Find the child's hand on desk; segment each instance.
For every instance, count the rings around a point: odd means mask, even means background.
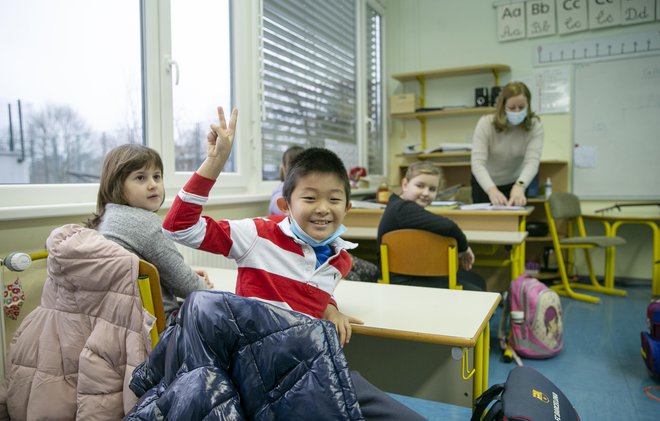
[[[210,280],[207,272],[203,270],[195,270],[196,273],[200,276],[204,278],[205,285],[206,285],[208,289],[213,289],[214,285]]]
[[[364,324],[364,322],[360,320],[343,314],[332,304],[328,304],[323,316],[324,319],[332,322],[336,326],[338,333],[341,347],[343,348],[345,344],[349,343],[352,331],[351,327],[351,323],[360,324]]]
[[[473,252],[469,246],[466,251],[459,253],[458,257],[461,267],[465,270],[471,270],[475,260],[475,257]]]

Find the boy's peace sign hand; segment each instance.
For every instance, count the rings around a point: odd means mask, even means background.
[[[207,136],[208,145],[207,146],[207,157],[198,170],[197,173],[207,178],[214,179],[218,177],[230,155],[233,143],[238,113],[237,107],[233,109],[228,126],[226,121],[223,108],[219,105],[217,108],[219,124],[211,124],[211,130]]]
[[[219,124],[211,124],[211,130],[207,137],[208,142],[207,151],[207,156],[211,158],[217,158],[224,164],[228,158],[232,148],[238,112],[237,108],[233,109],[228,127],[225,117],[223,107],[219,106],[218,105],[217,110],[219,120]]]

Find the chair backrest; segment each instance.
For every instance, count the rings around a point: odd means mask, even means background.
[[[566,192],[560,192],[556,193],[553,193],[548,200],[549,207],[552,218],[558,219],[573,218],[581,216],[581,208],[579,198],[574,194]]]
[[[457,260],[451,262],[449,250],[453,248],[455,258],[458,244],[454,238],[445,237],[428,231],[416,229],[403,229],[389,232],[383,235],[380,243],[387,247],[388,268],[390,272],[404,275],[419,276],[446,276],[457,270]]]
[[[165,322],[166,322],[163,304],[162,294],[159,274],[157,268],[152,264],[144,260],[140,260],[139,265],[139,279],[138,279],[142,301],[146,310],[156,317],[156,323],[155,342],[152,330],[152,346],[156,344],[158,336],[165,328]]]

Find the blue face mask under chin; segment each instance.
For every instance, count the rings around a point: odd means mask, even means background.
[[[346,231],[346,227],[344,225],[340,225],[330,236],[325,239],[321,241],[315,239],[305,233],[295,220],[295,219],[289,216],[290,225],[291,229],[295,236],[302,240],[313,247],[316,247],[328,245]]]
[[[527,110],[526,108],[518,112],[514,112],[506,111],[506,114],[507,120],[511,125],[516,126],[522,123],[525,119],[527,115]]]

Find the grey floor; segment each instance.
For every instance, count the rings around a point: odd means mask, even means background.
[[[597,294],[601,299],[600,304],[591,304],[562,297],[564,329],[564,348],[558,356],[547,360],[523,360],[524,364],[540,371],[565,393],[577,410],[581,420],[619,420],[660,421],[660,402],[648,397],[643,391],[644,387],[653,385],[660,386],[660,381],[651,377],[648,373],[641,357],[640,331],[646,330],[646,309],[651,297],[649,283],[616,285],[629,293],[624,297]],[[504,382],[513,364],[502,362],[495,338],[491,350],[489,384]],[[491,321],[491,333],[496,336],[500,311],[498,310]],[[655,396],[660,395],[660,390],[655,390]]]
[[[565,393],[576,409],[582,421],[632,420],[639,421],[660,421],[660,402],[647,396],[642,390],[647,386],[660,386],[660,381],[651,377],[648,373],[641,357],[640,331],[646,330],[646,309],[651,297],[649,282],[641,284],[616,285],[629,293],[624,297],[595,294],[601,298],[600,304],[591,304],[562,297],[564,329],[564,348],[558,356],[545,360],[524,359],[523,363],[540,371]],[[430,402],[407,397],[395,396],[399,400],[412,407],[430,420],[470,420],[470,412],[468,408],[435,405]],[[491,320],[491,346],[489,380],[490,385],[504,382],[514,364],[502,361],[496,336],[501,310],[498,309]],[[660,390],[654,390],[654,394],[660,397]]]

